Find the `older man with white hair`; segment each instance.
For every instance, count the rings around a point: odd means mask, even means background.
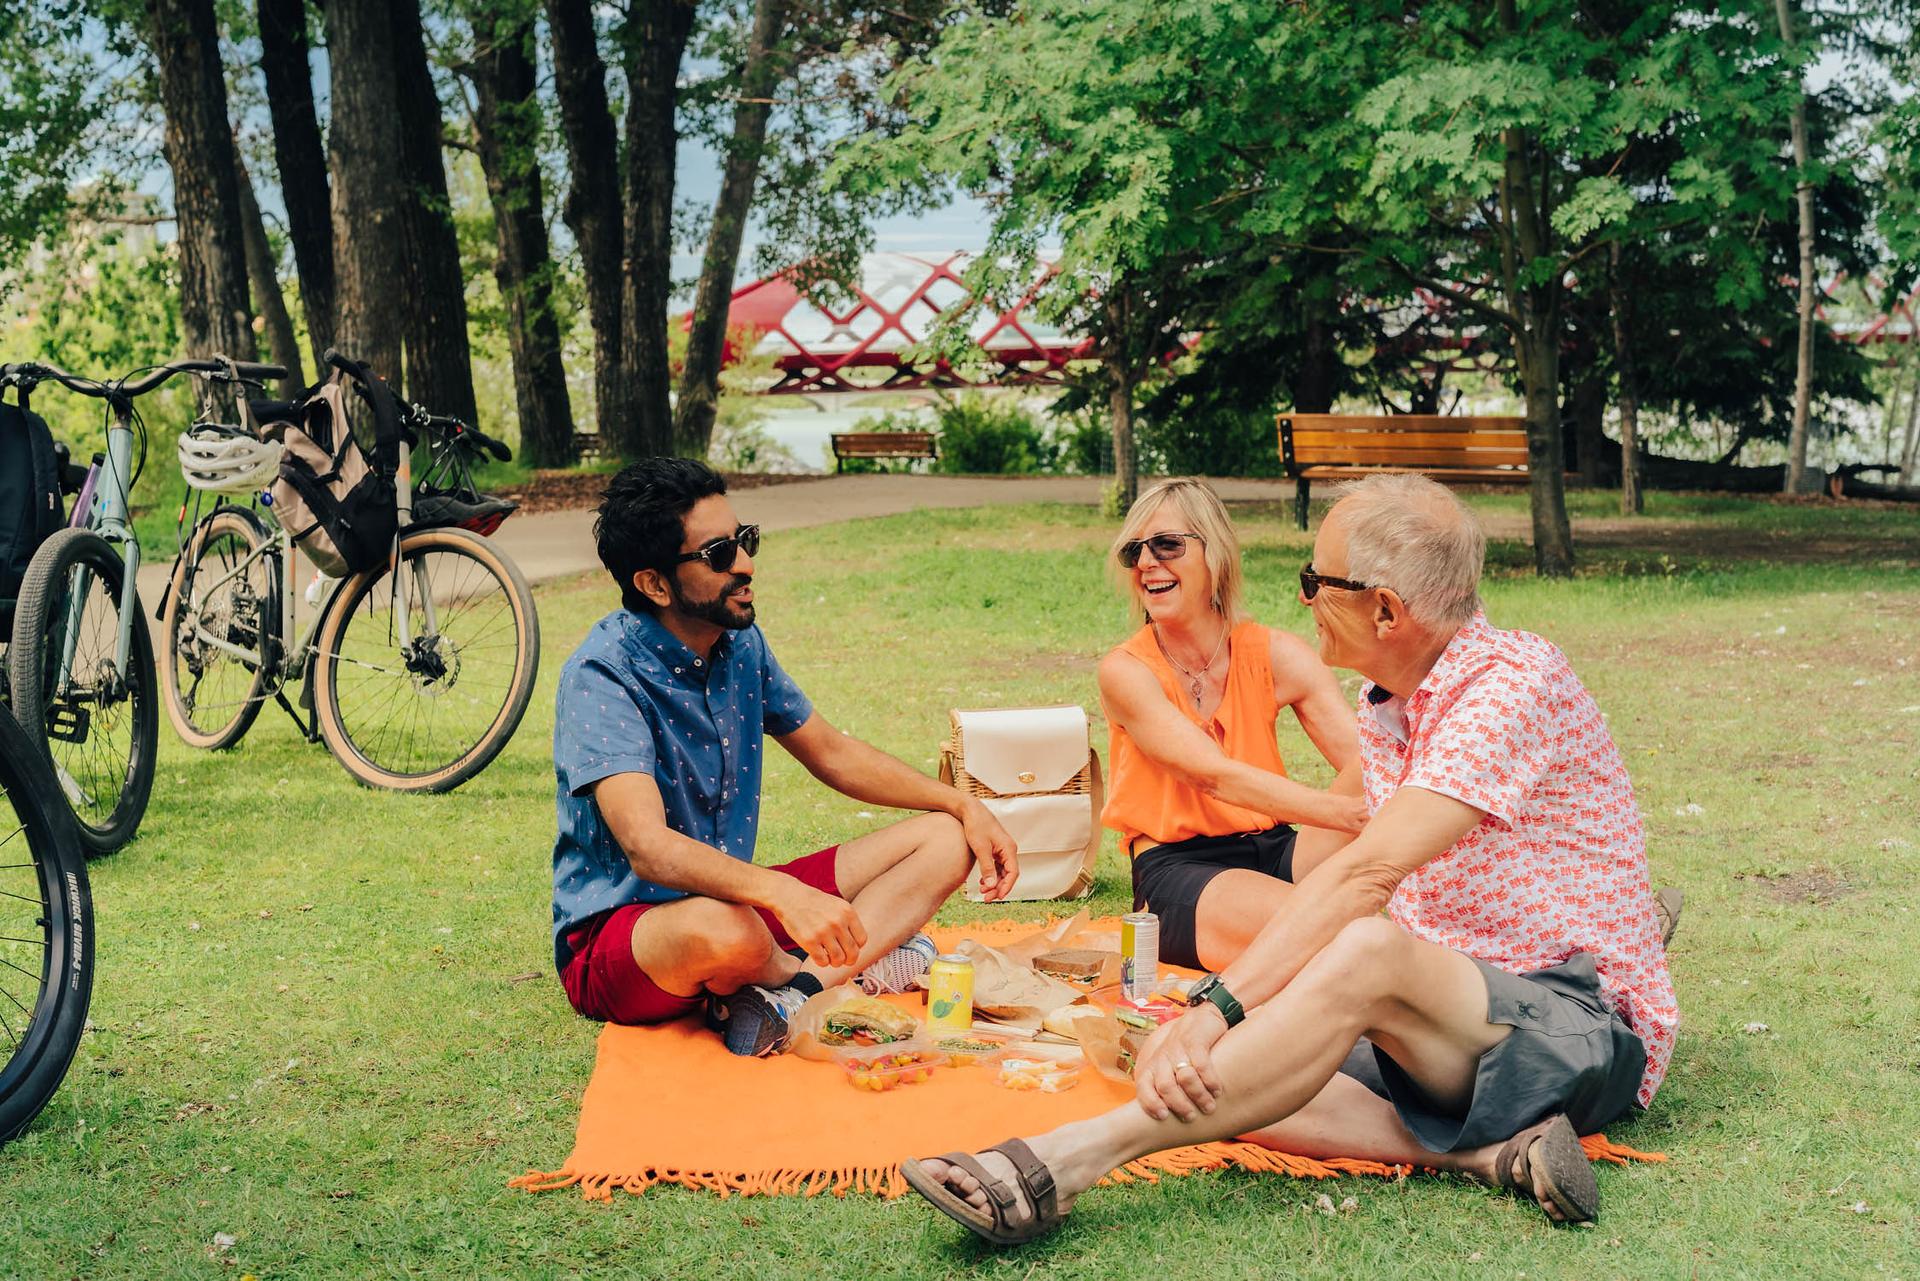
[[[908,1183],[948,1215],[995,1244],[1023,1243],[1055,1227],[1075,1197],[1112,1169],[1147,1152],[1237,1136],[1303,1155],[1356,1157],[1458,1172],[1535,1199],[1556,1222],[1593,1219],[1599,1188],[1576,1137],[1650,1105],[1668,1063],[1679,1018],[1648,880],[1641,825],[1624,765],[1595,704],[1557,648],[1534,634],[1493,628],[1477,599],[1485,538],[1473,514],[1447,489],[1419,476],[1377,476],[1348,486],[1323,523],[1299,583],[1326,661],[1366,676],[1358,708],[1368,825],[1306,876],[1240,958],[1196,986],[1192,1009],[1149,1039],[1136,1072],[1136,1099],[1106,1115],[985,1151],[906,1162]]]

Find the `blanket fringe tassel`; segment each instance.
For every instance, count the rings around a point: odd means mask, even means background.
[[[634,1174],[579,1173],[566,1168],[555,1172],[530,1171],[509,1181],[509,1186],[536,1193],[576,1186],[587,1201],[610,1201],[616,1188],[637,1195],[654,1185],[666,1184],[710,1191],[720,1196],[793,1195],[812,1197],[825,1192],[840,1198],[855,1192],[894,1199],[908,1190],[897,1165],[811,1169],[785,1169],[740,1173],[651,1169]],[[1354,1175],[1405,1178],[1415,1167],[1344,1158],[1321,1160],[1288,1154],[1245,1142],[1217,1142],[1173,1149],[1137,1159],[1112,1172],[1102,1183],[1155,1182],[1163,1175],[1181,1176],[1232,1167],[1252,1172],[1321,1179]],[[1624,1165],[1631,1161],[1665,1162],[1666,1155],[1640,1151],[1595,1134],[1580,1140],[1588,1159]]]

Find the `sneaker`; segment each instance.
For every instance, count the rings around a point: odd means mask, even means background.
[[[790,1021],[808,997],[792,986],[771,989],[747,985],[729,996],[709,996],[706,1014],[707,1026],[720,1033],[729,1052],[741,1056],[759,1057],[778,1054],[786,1048],[790,1038]]]
[[[923,932],[914,935],[871,964],[855,981],[868,995],[898,994],[910,990],[915,980],[928,971],[939,952],[933,940]]]

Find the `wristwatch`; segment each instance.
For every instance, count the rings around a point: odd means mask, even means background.
[[[1241,1003],[1226,987],[1218,974],[1210,974],[1203,979],[1190,991],[1187,1002],[1190,1007],[1196,1007],[1204,1003],[1210,1003],[1216,1007],[1225,1019],[1228,1028],[1235,1027],[1245,1019],[1245,1011]]]

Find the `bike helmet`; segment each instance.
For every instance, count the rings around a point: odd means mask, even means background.
[[[178,459],[183,476],[191,487],[204,490],[232,492],[265,488],[277,480],[283,447],[279,441],[264,441],[238,429],[211,424],[201,424],[178,436]]]

